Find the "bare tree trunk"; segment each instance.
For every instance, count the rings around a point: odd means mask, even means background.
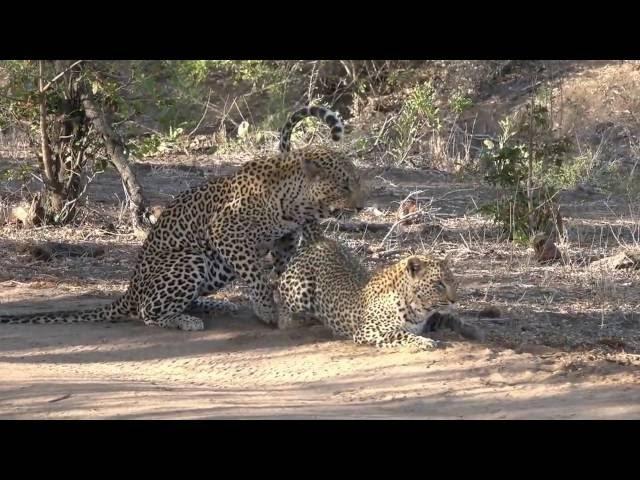
[[[39,74],[40,112],[40,127],[42,163],[45,175],[45,182],[46,194],[41,199],[42,206],[45,215],[50,217],[61,212],[64,206],[64,201],[63,186],[60,182],[57,174],[59,167],[54,169],[52,153],[47,132],[47,110],[46,93],[43,78],[43,61],[39,60]],[[45,219],[38,219],[39,222]]]
[[[527,191],[527,204],[529,215],[528,214],[529,232],[530,236],[535,234],[536,221],[535,220],[536,213],[533,207],[534,203],[533,198],[534,193],[533,178],[533,170],[536,152],[533,144],[535,132],[535,88],[533,88],[531,94],[529,126],[529,156],[527,166],[527,183],[526,187]],[[533,80],[534,87],[536,83],[536,77]]]
[[[87,117],[92,123],[97,132],[103,137],[107,153],[111,161],[121,176],[125,190],[129,198],[129,208],[133,227],[136,233],[147,232],[151,223],[147,216],[146,202],[142,188],[131,167],[124,146],[118,138],[111,127],[110,114],[96,104],[94,97],[89,92],[84,92],[82,96],[82,103]]]

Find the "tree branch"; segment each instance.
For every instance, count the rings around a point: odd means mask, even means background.
[[[187,138],[189,138],[193,135],[194,135],[202,123],[209,109],[212,91],[210,88],[204,111],[199,121],[195,127],[192,131],[188,133]]]
[[[47,112],[47,108],[45,92],[43,85],[43,62],[41,59],[39,62],[39,78],[38,76],[40,99],[40,131],[41,139],[42,159],[46,177],[48,182],[52,182],[54,179],[51,163],[51,152],[49,145],[47,131],[47,121],[46,116]]]
[[[111,162],[117,169],[122,179],[125,190],[129,198],[129,207],[132,223],[135,230],[147,231],[150,224],[144,216],[146,204],[142,189],[128,160],[124,147],[117,137],[111,126],[110,118],[104,110],[98,106],[90,92],[83,92],[81,97],[83,106],[88,119],[91,121],[96,131],[103,137],[106,150]]]
[[[78,60],[58,74],[42,88],[41,84],[40,93],[42,94],[45,92],[57,81],[65,74],[76,66],[85,61],[86,60]],[[42,70],[41,66],[43,61],[40,61],[40,75],[42,78]]]

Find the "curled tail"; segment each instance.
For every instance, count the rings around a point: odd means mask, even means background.
[[[69,311],[65,311],[46,313],[39,313],[19,315],[0,315],[0,324],[60,324],[83,323],[113,322],[126,321],[129,317],[128,301],[123,297],[112,303],[96,308],[88,310]]]
[[[480,329],[465,322],[454,315],[437,312],[435,312],[426,321],[423,328],[423,333],[433,332],[447,328],[452,330],[466,338],[480,341],[484,340],[484,334]]]
[[[338,114],[324,107],[309,106],[300,109],[292,114],[287,121],[281,131],[279,147],[280,152],[289,152],[291,145],[291,134],[296,124],[307,117],[315,117],[320,119],[326,123],[331,129],[331,136],[334,141],[338,141],[342,138],[344,131],[344,125]]]

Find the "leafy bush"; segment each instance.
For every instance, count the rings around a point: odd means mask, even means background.
[[[489,139],[485,140],[481,160],[485,181],[497,188],[497,196],[495,202],[481,206],[481,211],[492,216],[495,222],[501,225],[511,239],[521,242],[527,242],[537,233],[549,234],[562,231],[562,227],[558,201],[558,194],[564,189],[576,184],[581,177],[586,164],[583,157],[578,157],[572,161],[570,155],[571,143],[567,138],[555,136],[551,128],[551,121],[547,107],[533,100],[520,114],[505,118],[500,123],[501,132],[496,142]]]

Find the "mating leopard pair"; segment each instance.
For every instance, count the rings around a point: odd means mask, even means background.
[[[432,348],[435,342],[410,332],[400,325],[414,323],[443,302],[454,301],[456,286],[446,265],[426,257],[409,257],[370,279],[352,258],[344,264],[338,259],[350,255],[336,243],[319,235],[316,228],[318,222],[340,211],[362,209],[365,198],[357,169],[342,153],[323,147],[313,147],[290,151],[290,138],[295,125],[307,116],[318,117],[330,126],[332,139],[338,142],[344,133],[344,124],[334,112],[320,107],[306,107],[294,113],[281,131],[280,154],[253,159],[230,176],[212,179],[179,195],[165,208],[143,244],[128,288],[123,296],[111,304],[91,310],[0,317],[0,323],[48,323],[109,322],[138,318],[146,324],[185,330],[202,330],[203,321],[190,313],[233,308],[230,304],[204,298],[238,277],[246,283],[254,312],[266,324],[275,324],[278,317],[263,265],[265,251],[270,250],[275,260],[275,270],[281,273],[277,295],[283,303],[278,307],[283,318],[279,326],[285,326],[290,312],[305,312],[317,314],[335,333],[351,336],[356,342],[387,346],[409,345]],[[301,228],[303,244],[298,251],[294,248]],[[440,321],[439,325],[453,327],[454,323]],[[337,277],[344,279],[344,284],[334,283]],[[329,287],[332,282],[338,290]]]

